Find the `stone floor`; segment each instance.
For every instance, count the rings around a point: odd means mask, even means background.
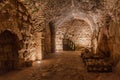
[[[120,80],[120,76],[117,73],[117,71],[113,71],[112,73],[95,73],[87,72],[84,65],[83,65],[82,61],[80,57],[80,52],[58,52],[60,53],[56,53],[50,56],[48,59],[41,61],[41,63],[35,63],[34,62],[33,67],[31,67],[17,71],[10,72],[4,75],[2,75],[0,76],[0,80]]]

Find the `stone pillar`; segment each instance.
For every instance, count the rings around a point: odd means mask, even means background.
[[[36,59],[38,60],[42,60],[43,58],[42,45],[42,32],[38,32],[40,33],[36,33]]]
[[[94,32],[93,33],[91,41],[92,50],[93,54],[96,54],[97,49],[98,45],[98,39],[97,41],[96,31]]]

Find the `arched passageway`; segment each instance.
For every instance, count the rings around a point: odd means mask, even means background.
[[[14,34],[7,30],[5,31],[0,34],[0,73],[8,72],[9,71],[17,68],[18,60],[19,55],[18,54],[19,46],[18,41],[19,41],[18,37]]]
[[[90,48],[92,47],[91,43],[92,37],[92,32],[89,24],[83,20],[76,19],[72,19],[74,20],[71,20],[62,24],[62,25],[58,27],[57,25],[56,28],[56,35],[55,33],[56,37],[55,35],[56,47],[56,51],[62,51],[66,50],[64,51],[68,50],[71,51],[69,50],[73,51],[76,50],[80,50],[82,48]]]

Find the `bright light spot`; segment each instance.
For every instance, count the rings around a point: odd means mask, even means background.
[[[38,64],[42,63],[40,62],[42,61],[37,61]]]

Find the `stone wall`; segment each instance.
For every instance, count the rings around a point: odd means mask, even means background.
[[[64,23],[59,27],[56,26],[56,47],[59,47],[57,48],[62,49],[63,45],[62,40],[65,38],[69,39],[74,42],[75,46],[76,46],[76,50],[79,50],[81,48],[86,47],[90,48],[91,46],[91,42],[92,32],[90,26],[85,21],[81,20],[77,19],[79,20],[73,19],[75,20],[72,20],[66,23]]]
[[[115,69],[118,73],[119,71],[117,70],[120,70],[119,65],[120,67],[120,52],[119,54],[120,50],[120,26],[119,28],[120,24],[120,15],[119,15],[120,13],[119,6],[120,8],[119,4],[120,6],[120,1],[115,1],[117,2],[112,2],[116,4],[112,7],[112,9],[109,8],[107,12],[104,12],[108,14],[104,15],[103,22],[103,24],[100,30],[98,40],[98,53],[101,52],[102,52],[107,55],[108,55],[109,52],[111,59],[114,63],[115,68],[117,69]],[[109,6],[110,8],[110,3]]]
[[[119,41],[118,35],[119,31],[117,30],[120,28],[114,28],[119,25],[118,21],[114,21],[118,18],[116,14],[118,14],[119,10],[118,8],[119,6],[119,0],[110,0],[112,1],[106,0],[19,0],[20,2],[13,0],[7,0],[5,1],[1,0],[0,3],[0,33],[4,31],[4,30],[8,30],[16,34],[21,42],[20,47],[21,45],[21,49],[19,52],[20,57],[26,61],[27,60],[35,60],[37,55],[37,54],[42,52],[43,55],[46,55],[51,52],[53,48],[51,47],[56,43],[52,42],[56,34],[58,38],[56,38],[57,43],[55,44],[62,44],[61,38],[62,40],[65,34],[77,45],[79,46],[83,45],[78,42],[81,41],[80,43],[83,43],[83,41],[87,41],[86,43],[90,43],[85,45],[87,47],[91,45],[91,34],[94,32],[97,36],[98,32],[101,36],[101,38],[99,38],[99,44],[104,45],[105,42],[103,41],[102,36],[104,33],[107,37],[107,39],[109,39],[108,34],[109,31],[109,37],[111,33],[111,36],[115,35],[115,39],[113,38],[107,41],[108,47],[113,46],[108,49],[108,52],[110,48],[110,52],[114,51],[113,53],[119,54],[118,53],[115,47],[119,45],[118,41]],[[113,21],[110,21],[109,30],[106,28],[105,19],[102,18],[108,14],[111,16]],[[74,19],[79,19],[85,21],[86,23],[90,25],[83,25],[79,24],[76,22],[72,24],[73,23],[68,21],[76,20]],[[57,32],[54,36],[52,36],[53,34],[50,28],[50,24],[52,20],[54,25],[55,23],[54,27]],[[83,40],[84,36],[88,38],[85,40],[86,39]],[[99,30],[100,27],[102,27],[100,31],[99,33]],[[64,22],[68,22],[69,23],[64,24]],[[66,33],[66,29],[68,30]],[[114,43],[114,45],[111,44]],[[40,50],[42,49],[43,51]]]
[[[45,44],[44,47],[45,51],[44,49],[44,54],[49,53],[51,52],[53,48],[51,48],[51,40],[49,34],[50,34],[49,29],[49,23],[52,21],[56,21],[53,23],[57,23],[58,20],[58,24],[60,19],[65,17],[68,16],[68,17],[72,15],[73,15],[74,18],[74,15],[72,14],[77,14],[78,16],[80,12],[80,15],[82,11],[83,15],[79,17],[82,17],[86,19],[86,15],[85,17],[84,14],[90,15],[89,14],[91,11],[92,13],[96,10],[102,5],[100,1],[99,2],[98,0],[99,4],[94,0],[80,0],[82,1],[76,0],[18,0],[23,3],[23,4],[27,9],[31,16],[31,18],[33,25],[31,29],[31,31],[33,34],[40,33],[38,32],[43,32],[44,36],[44,40],[45,40],[43,44]],[[34,35],[32,35],[34,36],[36,35]]]
[[[1,1],[0,2],[0,33],[5,32],[3,31],[8,30],[12,33],[16,34],[19,40],[19,43],[18,43],[20,47],[19,52],[18,50],[19,58],[18,56],[19,60],[18,63],[23,64],[25,60],[26,61],[34,60],[36,59],[35,54],[36,56],[36,51],[35,51],[36,49],[34,47],[35,43],[34,42],[34,38],[31,33],[31,26],[32,28],[31,24],[32,26],[31,22],[31,18],[26,8],[22,3],[17,1],[18,0],[3,0]]]
[[[120,27],[119,29],[120,23],[114,22],[112,19],[109,24],[108,28],[106,28],[106,26],[103,27],[99,33],[99,37],[98,40],[99,38],[98,43],[98,49],[97,53],[101,53],[104,54],[109,57],[110,56],[111,57],[111,61],[113,61],[115,70],[118,72],[120,71],[120,52],[119,54],[120,50],[120,34],[119,36],[120,32]]]
[[[17,36],[13,33],[9,32],[11,31],[6,30],[0,34],[0,73],[12,70],[13,69],[14,69],[19,66],[19,62],[18,64],[19,60],[18,56],[19,57],[18,51],[20,48],[19,44],[19,40]]]

